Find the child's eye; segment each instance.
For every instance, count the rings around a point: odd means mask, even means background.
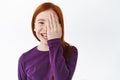
[[[39,24],[44,24],[44,22],[39,22]]]

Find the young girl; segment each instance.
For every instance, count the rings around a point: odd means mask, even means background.
[[[38,6],[33,15],[32,20],[32,31],[35,37],[40,43],[39,45],[22,54],[20,58],[19,57],[18,70],[18,79],[21,80],[71,80],[75,70],[76,66],[77,59],[78,55],[77,48],[74,46],[72,46],[66,42],[65,43],[64,36],[64,24],[62,12],[60,8],[56,5],[50,2],[46,2]]]

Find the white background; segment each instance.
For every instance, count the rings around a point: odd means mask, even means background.
[[[48,0],[46,1],[51,1],[60,6],[63,11],[65,23],[65,40],[70,43],[76,46],[77,47],[79,52],[77,65],[74,76],[73,75],[73,80],[120,80],[120,0],[68,0]],[[17,74],[18,60],[21,54],[26,51],[39,44],[39,43],[33,36],[31,29],[31,21],[32,15],[37,6],[43,2],[44,1],[45,2],[46,0],[0,0],[0,80],[17,80]]]

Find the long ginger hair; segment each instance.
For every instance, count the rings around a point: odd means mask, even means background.
[[[36,17],[38,14],[44,11],[51,9],[56,12],[57,15],[59,19],[59,23],[61,24],[62,30],[61,44],[63,48],[64,54],[63,54],[66,61],[67,59],[68,58],[70,54],[70,49],[71,51],[70,46],[66,41],[65,43],[64,36],[64,23],[62,11],[63,10],[59,9],[61,8],[56,5],[50,2],[46,2],[38,6],[34,12],[32,19],[31,26],[32,26],[32,30],[33,34],[38,41],[40,41],[38,37],[36,35],[35,30],[34,32],[35,25],[34,25]]]

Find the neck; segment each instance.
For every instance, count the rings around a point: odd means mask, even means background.
[[[46,44],[40,43],[38,47],[38,50],[43,51],[49,51],[49,46]]]

